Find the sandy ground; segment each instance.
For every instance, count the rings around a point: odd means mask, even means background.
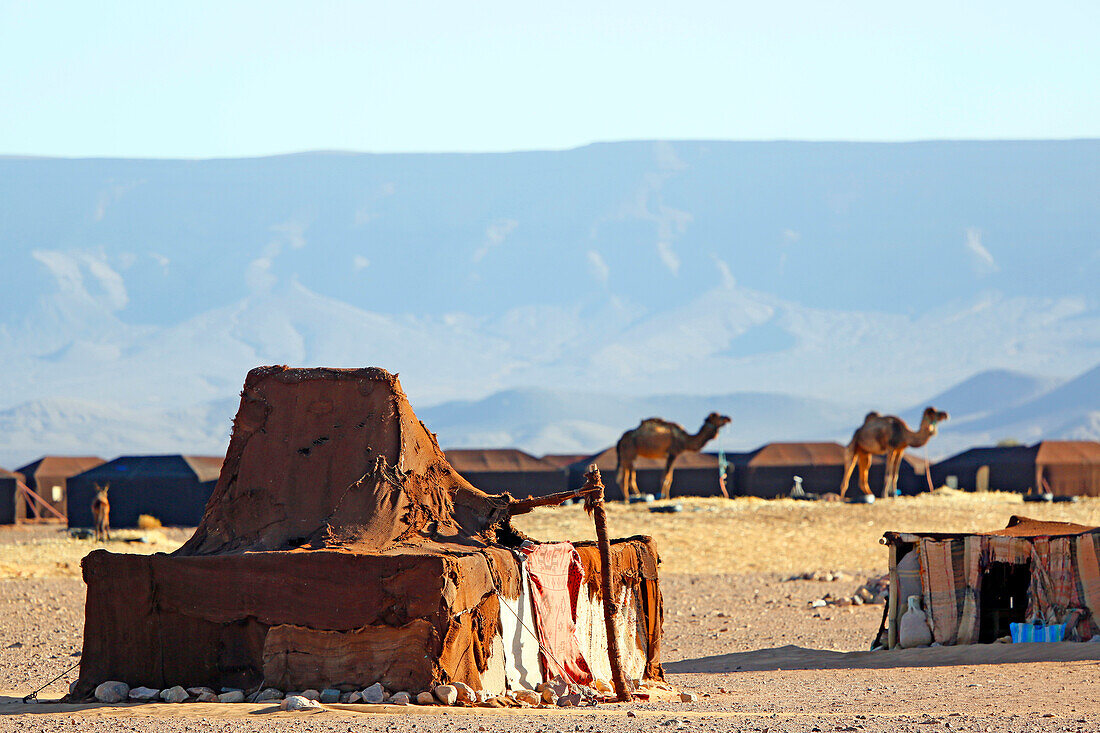
[[[118,730],[163,733],[188,730],[419,731],[728,731],[1100,731],[1100,645],[1061,645],[1040,650],[1063,661],[1029,661],[1040,657],[1019,646],[982,647],[980,658],[957,648],[865,653],[881,618],[882,606],[810,608],[809,602],[826,594],[850,595],[866,577],[885,570],[885,552],[876,541],[885,530],[963,530],[1002,527],[1012,513],[1100,525],[1100,499],[1069,505],[1023,504],[1018,497],[995,494],[976,497],[945,494],[859,506],[785,501],[683,500],[683,513],[653,514],[644,507],[612,506],[610,520],[615,535],[652,534],[659,544],[666,611],[663,655],[670,683],[701,694],[698,703],[665,702],[561,712],[394,709],[362,706],[309,714],[280,713],[269,705],[228,705],[24,706],[18,698],[77,662],[81,639],[83,590],[78,559],[95,546],[48,527],[0,529],[0,691],[0,730]],[[517,521],[523,531],[543,539],[588,538],[592,527],[578,506],[536,512]],[[114,551],[170,551],[188,536],[185,530],[166,530],[152,536],[154,543],[111,542]],[[787,580],[791,575],[816,570],[847,573],[842,581]],[[62,695],[75,670],[41,692],[43,699]]]

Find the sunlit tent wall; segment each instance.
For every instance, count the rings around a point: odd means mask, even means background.
[[[19,473],[23,474],[27,487],[64,517],[67,513],[67,486],[69,478],[105,463],[104,459],[96,456],[52,456],[43,457],[18,469]],[[29,506],[27,501],[16,506],[17,521],[34,516],[33,508]],[[44,516],[49,513],[41,508],[38,513]]]
[[[109,485],[110,523],[112,528],[136,527],[139,515],[151,515],[167,526],[194,526],[198,524],[220,473],[223,458],[215,456],[150,455],[146,456],[123,456],[72,477],[68,481],[68,523],[70,527],[91,527],[94,523],[90,507],[98,486]]]
[[[674,465],[673,481],[670,493],[671,497],[690,496],[721,496],[719,473],[719,462],[717,454],[686,452],[679,455]],[[617,459],[615,446],[575,463],[569,468],[569,488],[577,488],[584,484],[584,473],[593,461],[601,471],[608,496],[621,499],[624,495],[616,477]],[[665,468],[665,460],[642,458],[635,463],[638,488],[642,494],[659,495]]]
[[[20,499],[18,491],[18,485],[24,479],[20,474],[0,468],[0,524],[15,524],[17,503]]]
[[[395,376],[380,369],[293,369],[261,366],[248,374],[220,479],[195,534],[176,553],[145,555],[92,551],[81,563],[88,590],[80,677],[68,700],[86,700],[101,681],[115,680],[162,689],[171,685],[254,688],[263,683],[283,690],[322,689],[359,690],[378,681],[392,692],[426,690],[441,682],[458,681],[488,692],[534,687],[552,673],[554,663],[571,664],[579,679],[609,677],[598,550],[591,544],[532,542],[511,527],[511,497],[477,490],[448,464],[433,436],[416,417]],[[612,540],[610,584],[625,675],[635,679],[660,679],[661,600],[654,543],[648,537]],[[543,614],[539,599],[556,598],[556,613]]]
[[[487,493],[497,493],[508,492],[516,497],[541,496],[566,490],[565,473],[559,468],[517,449],[450,449],[445,452],[447,462],[474,486]]]
[[[962,491],[1002,491],[1024,493],[1031,491],[1050,492],[1057,496],[1100,496],[1100,441],[1043,441],[1031,446],[1006,446],[973,448],[939,462],[931,468],[935,485],[953,485]]]
[[[803,491],[820,494],[839,492],[844,470],[845,447],[835,442],[785,442],[767,444],[751,453],[733,455],[730,482],[738,495],[772,498],[789,495],[796,475],[801,477]],[[927,482],[924,475],[925,465],[921,459],[906,452],[898,477],[898,489],[904,494],[913,494],[927,489]],[[869,486],[875,495],[881,495],[885,474],[885,462],[883,456],[876,456],[869,471]],[[860,493],[858,468],[850,479],[848,492]]]
[[[1064,624],[1065,641],[1087,641],[1100,634],[1100,569],[1097,558],[1100,553],[1100,529],[1068,523],[1040,521],[1013,516],[1004,530],[967,534],[888,532],[883,539],[889,550],[890,595],[884,619],[874,645],[897,646],[900,617],[907,610],[909,596],[917,596],[929,619],[934,641],[944,645],[990,643],[1009,635],[1011,622],[1054,626]]]

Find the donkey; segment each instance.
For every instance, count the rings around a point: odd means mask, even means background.
[[[110,541],[110,533],[109,518],[110,506],[107,496],[109,488],[109,483],[101,487],[97,484],[93,484],[97,492],[91,504],[91,509],[95,524],[94,536],[96,541],[106,540]]]

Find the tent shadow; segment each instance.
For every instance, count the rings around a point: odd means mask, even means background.
[[[750,672],[757,671],[847,669],[880,669],[910,667],[929,667],[1036,662],[1100,661],[1100,643],[1060,643],[988,644],[927,648],[884,650],[873,652],[843,652],[809,649],[791,645],[781,647],[697,658],[664,663],[663,671],[674,674]]]

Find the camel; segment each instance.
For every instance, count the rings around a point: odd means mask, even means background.
[[[638,457],[665,459],[666,465],[661,487],[662,498],[669,499],[674,462],[679,454],[685,451],[698,451],[718,434],[719,429],[731,421],[727,416],[711,413],[705,420],[700,430],[694,435],[688,433],[681,425],[658,418],[650,418],[642,421],[637,428],[625,432],[617,443],[617,479],[625,501],[639,493],[634,465]]]
[[[873,411],[866,415],[863,425],[854,432],[852,439],[846,448],[844,477],[840,489],[840,498],[844,497],[850,478],[857,463],[860,469],[860,487],[865,495],[872,495],[867,481],[873,455],[887,455],[882,498],[895,495],[902,457],[906,448],[924,446],[937,431],[937,424],[950,418],[948,413],[929,407],[924,410],[919,430],[915,432],[898,416],[883,416]]]
[[[109,515],[110,507],[107,496],[109,488],[109,483],[101,487],[97,484],[93,485],[97,492],[91,504],[91,509],[95,524],[94,535],[96,541],[106,540],[110,541]]]

